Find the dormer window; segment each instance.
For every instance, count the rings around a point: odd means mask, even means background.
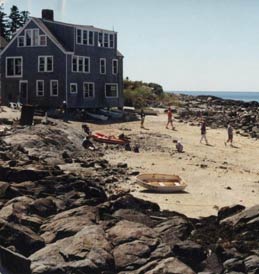
[[[77,29],[76,32],[76,40],[77,44],[84,45],[93,46],[94,44],[94,32],[92,31],[87,30],[83,29]]]
[[[110,48],[114,48],[114,34],[110,33],[111,34],[104,32],[99,32],[98,35],[98,47]]]
[[[17,41],[17,46],[20,47],[26,47],[39,46],[46,46],[47,44],[47,39],[46,35],[40,35],[39,33],[39,29],[26,29],[24,32],[24,36],[18,36]]]

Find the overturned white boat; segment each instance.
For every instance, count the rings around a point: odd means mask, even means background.
[[[142,174],[137,176],[136,179],[137,184],[149,190],[151,190],[157,192],[164,192],[168,193],[175,192],[180,192],[184,190],[187,186],[185,182],[181,177],[177,175],[173,175],[161,174],[153,173],[155,174]]]

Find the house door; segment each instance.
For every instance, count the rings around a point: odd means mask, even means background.
[[[28,81],[26,80],[21,80],[19,83],[19,97],[20,103],[25,104],[29,103],[28,102]]]

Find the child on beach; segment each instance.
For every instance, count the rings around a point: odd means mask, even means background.
[[[166,129],[168,129],[168,125],[170,124],[172,128],[173,131],[175,128],[173,125],[173,118],[172,111],[171,107],[169,107],[167,113],[168,117],[168,121],[166,127]]]
[[[142,108],[140,113],[141,121],[141,128],[144,128],[144,124],[145,116],[144,111]]]
[[[228,135],[228,139],[225,143],[225,147],[229,141],[231,146],[232,146],[233,138],[233,128],[230,123],[229,125],[228,123],[227,131]]]
[[[201,144],[203,139],[204,139],[206,143],[207,146],[208,144],[208,142],[206,136],[206,122],[203,120],[201,123],[201,129],[200,127],[201,131],[201,137],[200,142]]]

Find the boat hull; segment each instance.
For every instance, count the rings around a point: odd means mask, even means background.
[[[179,176],[175,175],[161,174],[142,174],[136,177],[136,183],[145,188],[152,191],[157,192],[171,193],[176,192],[180,192],[184,190],[187,186],[187,185],[183,179]]]
[[[101,133],[95,133],[91,135],[91,136],[95,141],[103,143],[111,144],[115,144],[124,145],[128,143],[129,143],[129,141],[120,139],[114,136],[111,136],[105,135]]]

